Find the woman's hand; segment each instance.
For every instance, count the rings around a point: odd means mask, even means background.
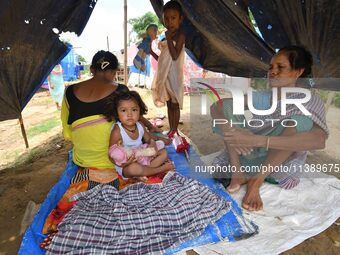
[[[239,155],[248,155],[252,152],[253,148],[257,146],[258,142],[257,139],[258,137],[248,130],[246,129],[235,128],[231,128],[230,130],[224,133],[224,141],[230,146],[234,148]]]

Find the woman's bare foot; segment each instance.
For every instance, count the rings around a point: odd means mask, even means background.
[[[240,189],[242,185],[247,183],[247,179],[243,173],[237,173],[239,172],[232,174],[232,178],[230,183],[228,187],[227,186],[227,190],[229,193],[233,193],[239,190]]]
[[[260,196],[260,188],[263,182],[262,180],[254,178],[255,179],[250,179],[247,184],[247,191],[243,199],[242,203],[242,207],[250,211],[255,211],[262,210],[263,208],[263,204],[262,200]]]

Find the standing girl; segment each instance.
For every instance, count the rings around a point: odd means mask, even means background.
[[[161,107],[167,105],[168,116],[170,129],[168,135],[171,139],[177,131],[180,118],[180,111],[183,107],[183,97],[184,93],[183,80],[183,68],[185,55],[184,50],[185,36],[180,30],[180,26],[183,19],[182,9],[179,3],[175,1],[168,1],[163,8],[163,20],[167,30],[165,33],[166,37],[165,41],[160,42],[161,53],[158,59],[158,66],[152,85],[153,98],[155,105]]]
[[[167,152],[164,148],[164,143],[160,141],[155,142],[147,131],[144,125],[139,121],[141,116],[147,112],[147,108],[140,96],[136,91],[130,91],[119,94],[118,90],[116,95],[108,106],[108,113],[105,115],[110,122],[113,118],[117,121],[112,128],[110,139],[110,144],[109,155],[111,159],[116,165],[116,169],[119,175],[124,178],[138,178],[144,180],[146,176],[154,175],[165,171],[174,169],[174,165],[170,162],[168,162]],[[151,146],[153,153],[149,154]],[[144,140],[146,144],[142,144]]]

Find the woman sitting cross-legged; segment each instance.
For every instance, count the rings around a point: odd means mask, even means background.
[[[243,115],[233,115],[233,99],[222,99],[223,106],[221,110],[219,103],[211,106],[211,115],[213,119],[224,119],[228,120],[229,125],[217,126],[214,131],[224,136],[226,151],[214,159],[214,165],[231,165],[235,171],[229,176],[222,174],[219,178],[232,177],[227,189],[230,193],[238,191],[243,184],[247,184],[247,191],[241,204],[244,208],[250,210],[259,210],[263,208],[263,204],[260,194],[260,188],[265,179],[271,182],[279,184],[282,188],[289,189],[298,185],[300,176],[303,171],[308,150],[320,149],[324,148],[328,133],[325,117],[325,112],[323,103],[317,95],[312,94],[310,100],[299,107],[288,102],[302,100],[307,96],[301,91],[282,93],[282,88],[290,89],[295,88],[297,79],[307,77],[311,73],[312,57],[310,53],[302,47],[291,46],[280,49],[272,58],[268,72],[269,84],[271,88],[277,88],[277,97],[278,103],[275,111],[267,115],[252,115],[253,122],[250,126]],[[254,108],[260,110],[270,109],[274,101],[272,91],[260,91],[252,94]],[[287,104],[285,115],[281,113],[281,105]],[[312,115],[306,115],[302,108],[303,107]],[[245,108],[248,108],[247,98],[244,99]],[[238,125],[231,125],[232,121]]]

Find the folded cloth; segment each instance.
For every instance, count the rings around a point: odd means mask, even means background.
[[[103,169],[99,170],[94,168],[85,168],[79,167],[75,175],[71,180],[71,184],[67,190],[59,201],[54,209],[50,213],[46,219],[42,231],[43,234],[48,234],[57,231],[58,224],[62,221],[63,217],[69,212],[77,201],[70,199],[76,194],[88,190],[94,187],[99,184],[104,183],[119,188],[118,176],[114,169]]]
[[[64,254],[68,253],[77,254],[160,254],[188,240],[199,236],[204,230],[208,224],[214,222],[231,209],[231,203],[213,193],[210,189],[195,180],[190,179],[174,172],[169,172],[160,184],[148,185],[141,183],[134,184],[120,191],[112,187],[100,185],[89,191],[77,194],[73,199],[80,200],[65,217],[63,221],[59,226],[58,231],[47,250],[47,254]]]

